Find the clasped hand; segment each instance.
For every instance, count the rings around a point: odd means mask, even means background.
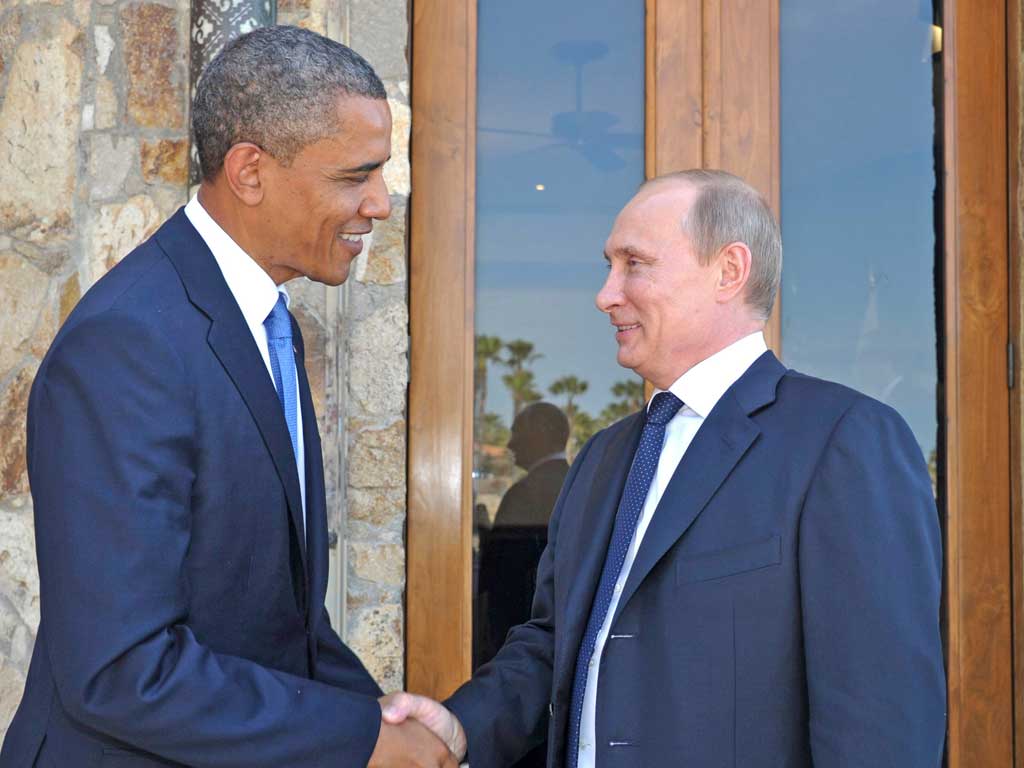
[[[457,718],[441,704],[424,696],[401,692],[384,696],[379,700],[382,710],[382,723],[376,746],[369,762],[368,768],[390,768],[395,765],[404,768],[456,768],[467,752],[467,743],[464,731]]]

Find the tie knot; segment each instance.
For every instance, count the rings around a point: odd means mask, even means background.
[[[264,327],[266,331],[268,339],[291,339],[292,334],[290,314],[287,307],[287,303],[283,293],[279,293],[279,298],[264,322]]]
[[[683,404],[681,400],[669,391],[661,392],[654,396],[647,412],[647,422],[662,426],[668,423],[675,415]]]

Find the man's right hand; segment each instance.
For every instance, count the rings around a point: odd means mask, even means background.
[[[368,764],[368,768],[458,768],[457,761],[445,744],[427,728],[416,720],[411,719],[400,724],[392,724],[382,721],[381,727],[377,742]]]
[[[420,722],[443,741],[458,761],[462,761],[467,751],[467,739],[464,729],[456,716],[442,704],[428,697],[404,692],[398,692],[381,697],[379,701],[383,711],[383,723],[400,724],[408,719]]]

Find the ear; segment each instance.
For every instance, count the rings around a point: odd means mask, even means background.
[[[718,281],[716,287],[716,300],[720,303],[726,303],[731,301],[737,296],[742,294],[750,275],[752,257],[749,247],[743,242],[733,242],[723,247],[719,253],[718,262]]]
[[[232,145],[225,157],[223,167],[224,176],[233,194],[246,206],[258,206],[262,201],[265,190],[264,184],[268,169],[268,164],[273,159],[257,145],[247,142]]]

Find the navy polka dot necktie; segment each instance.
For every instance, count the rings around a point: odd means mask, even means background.
[[[567,766],[573,768],[577,766],[582,713],[588,674],[598,635],[605,621],[622,568],[646,500],[660,458],[666,426],[682,406],[682,401],[670,392],[660,392],[652,400],[638,447],[634,456],[617,512],[612,535],[584,635],[577,655],[570,714]]]

